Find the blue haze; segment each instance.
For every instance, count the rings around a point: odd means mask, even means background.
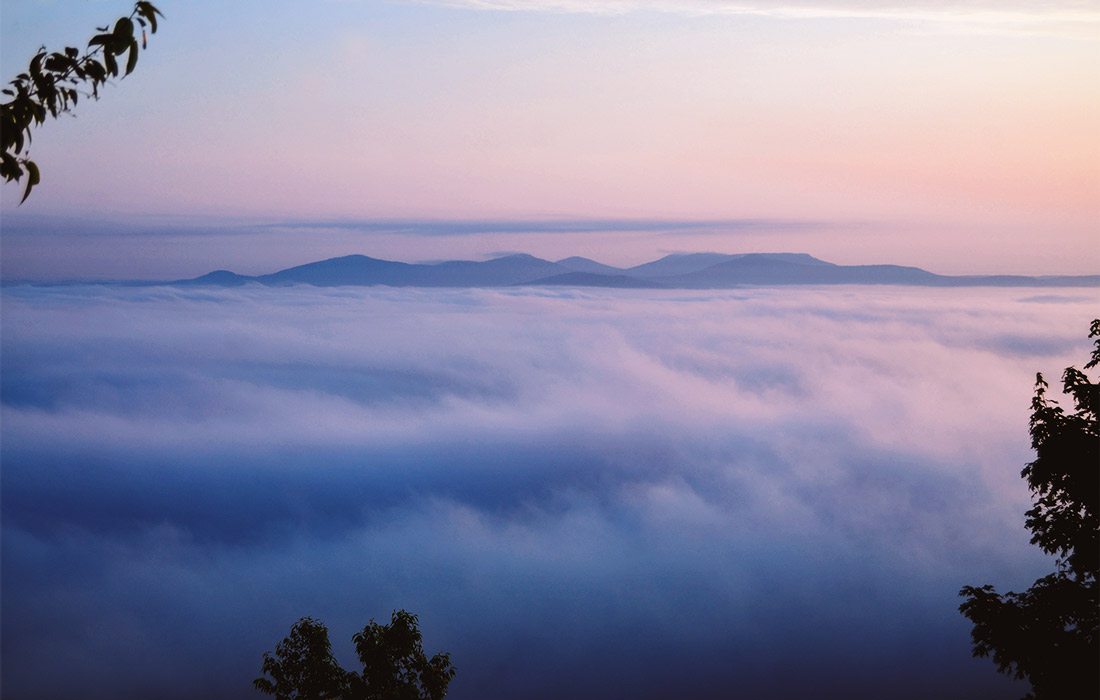
[[[1091,288],[1038,296],[1019,291],[842,287],[708,292],[541,289],[8,287],[2,291],[2,685],[11,697],[248,697],[261,658],[301,615],[327,622],[339,657],[350,666],[352,632],[400,607],[420,613],[428,651],[450,650],[459,672],[451,698],[875,697],[1014,698],[1023,690],[969,655],[968,624],[955,610],[959,586],[989,582],[1018,590],[1051,565],[1028,544],[1021,517],[1029,499],[1017,473],[1028,457],[1026,425],[1029,384],[1036,369],[1053,373],[1085,356],[1084,330],[1099,301]]]

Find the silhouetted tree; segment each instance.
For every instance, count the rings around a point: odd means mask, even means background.
[[[263,675],[252,682],[256,688],[281,700],[442,700],[455,673],[449,654],[437,654],[430,658],[424,654],[417,616],[401,609],[392,613],[390,625],[380,625],[373,620],[352,638],[363,669],[361,674],[342,669],[332,655],[327,630],[323,624],[310,618],[302,618],[292,627],[290,635],[277,645],[274,653],[265,653],[261,671]]]
[[[348,682],[347,674],[339,665],[332,654],[327,629],[322,623],[307,617],[301,619],[292,626],[290,634],[276,646],[274,653],[264,653],[261,672],[263,676],[252,681],[256,688],[281,700],[341,698],[345,696]]]
[[[1100,697],[1100,602],[1097,582],[1100,565],[1100,430],[1100,381],[1094,382],[1083,372],[1071,366],[1063,372],[1063,391],[1072,398],[1073,408],[1068,412],[1047,396],[1048,384],[1037,374],[1030,428],[1036,458],[1021,471],[1034,495],[1033,507],[1026,513],[1026,525],[1032,533],[1031,542],[1057,558],[1055,572],[1040,579],[1025,592],[998,594],[993,586],[965,587],[959,593],[967,599],[959,609],[974,625],[972,635],[974,656],[991,657],[999,671],[1030,682],[1033,690],[1025,697],[1039,700]],[[1089,337],[1096,339],[1090,362],[1083,367],[1087,370],[1100,365],[1100,320],[1092,321]]]
[[[362,631],[353,637],[358,657],[363,667],[362,674],[352,679],[350,697],[368,700],[442,700],[455,673],[448,654],[436,654],[429,660],[423,651],[417,616],[402,610],[393,612],[390,625],[381,625],[372,620]]]
[[[112,28],[108,26],[96,28],[100,33],[90,39],[83,54],[75,47],[67,47],[57,52],[48,52],[45,47],[40,48],[31,59],[27,71],[18,75],[1,93],[12,98],[0,105],[0,172],[5,181],[19,181],[25,173],[27,180],[22,202],[26,200],[34,186],[40,182],[40,169],[28,156],[32,127],[41,125],[48,115],[55,118],[70,111],[76,106],[81,95],[98,99],[99,87],[120,73],[119,60],[126,55],[123,78],[136,68],[139,51],[138,28],[141,48],[146,48],[146,26],[154,34],[157,29],[157,17],[164,15],[150,2],[139,1],[129,16],[119,18]]]

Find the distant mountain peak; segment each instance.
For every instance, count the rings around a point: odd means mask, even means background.
[[[626,273],[623,269],[601,263],[591,259],[579,256],[573,256],[556,261],[556,264],[565,268],[571,271],[586,273],[606,275],[620,275]]]
[[[557,264],[578,263],[592,263],[601,264],[594,260],[581,256],[572,256],[555,261]]]
[[[724,289],[749,286],[826,285],[1016,286],[1079,286],[1100,287],[1100,275],[1067,277],[982,276],[942,276],[918,268],[893,265],[837,265],[803,253],[748,253],[734,254],[705,252],[697,253],[672,253],[654,261],[625,269],[610,266],[577,255],[553,262],[525,253],[514,253],[483,261],[449,261],[434,263],[405,263],[352,254],[299,265],[270,274],[251,277],[220,269],[194,279],[168,283],[184,285],[236,286],[252,282],[269,285],[360,286],[381,285],[403,287],[499,287],[519,285],[562,285],[596,287],[696,289]]]

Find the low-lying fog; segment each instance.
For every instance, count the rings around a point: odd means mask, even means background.
[[[1100,305],[1096,290],[829,288],[691,292],[264,288],[218,289],[4,288],[2,349],[3,685],[12,697],[250,698],[261,659],[302,615],[327,622],[338,657],[352,666],[352,632],[400,607],[420,614],[427,652],[450,651],[457,669],[452,698],[1016,698],[1024,691],[969,654],[969,624],[956,610],[961,585],[990,583],[1018,591],[1052,568],[1022,527],[1029,496],[1018,472],[1029,459],[1028,406],[1036,370],[1056,384],[1062,368],[1088,359],[1087,327]]]

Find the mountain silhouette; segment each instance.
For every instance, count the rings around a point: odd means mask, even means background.
[[[574,256],[557,261],[557,264],[574,272],[589,273],[604,275],[613,275],[622,274],[624,270],[583,257]]]
[[[919,268],[887,264],[869,265],[837,265],[803,253],[749,253],[743,254],[691,253],[668,255],[658,260],[628,268],[619,268],[581,257],[570,257],[554,262],[521,253],[483,261],[449,261],[429,264],[391,261],[360,255],[350,255],[299,265],[269,274],[249,277],[221,269],[193,279],[168,282],[173,285],[230,287],[253,283],[271,286],[305,285],[322,286],[468,287],[547,286],[571,286],[631,288],[714,289],[756,286],[865,284],[955,287],[964,286],[1027,286],[1031,287],[1100,286],[1100,275],[1031,277],[1018,275],[942,276]]]

